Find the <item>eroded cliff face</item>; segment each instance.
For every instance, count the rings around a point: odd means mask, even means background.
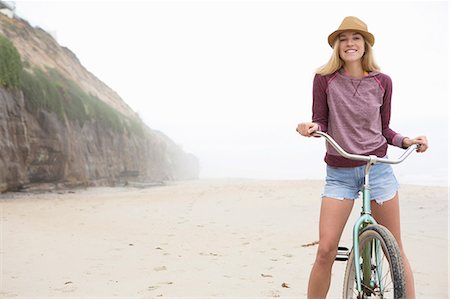
[[[140,121],[137,116],[119,96],[84,68],[72,52],[59,46],[50,36],[40,29],[31,28],[24,20],[10,19],[0,14],[0,33],[13,42],[28,68],[54,69],[71,80],[80,84],[80,88],[111,106],[127,119],[133,118],[143,129],[140,134],[135,134],[125,129],[114,130],[95,118],[79,122],[46,109],[30,109],[30,103],[33,99],[27,98],[20,89],[6,89],[0,86],[0,192],[25,188],[30,185],[46,183],[70,186],[85,185],[114,185],[132,181],[149,182],[198,178],[198,161],[193,155],[186,153],[161,132],[152,130]]]
[[[24,19],[16,18],[12,19],[0,14],[0,33],[8,38],[15,46],[19,52],[23,61],[33,66],[43,70],[50,69],[55,69],[65,77],[75,82],[85,91],[96,96],[101,100],[107,103],[123,114],[129,116],[136,117],[136,113],[122,100],[118,94],[87,70],[80,62],[74,53],[67,48],[60,46],[50,34],[38,27],[36,28],[31,26]]]

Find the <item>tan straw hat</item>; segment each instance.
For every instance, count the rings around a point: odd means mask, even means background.
[[[374,45],[375,39],[373,35],[369,32],[368,31],[367,25],[362,21],[356,17],[352,16],[347,16],[349,17],[345,17],[338,29],[332,33],[328,36],[328,43],[332,48],[335,41],[335,40],[338,36],[342,32],[350,30],[351,31],[355,31],[361,34],[369,43],[372,47]]]

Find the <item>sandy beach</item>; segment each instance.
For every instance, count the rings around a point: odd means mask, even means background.
[[[1,219],[1,259],[0,298],[232,298],[306,298],[307,282],[317,247],[320,198],[322,181],[270,181],[234,180],[205,180],[171,183],[164,186],[148,188],[135,188],[131,187],[78,189],[47,193],[10,193],[0,195]],[[404,244],[415,274],[417,298],[448,298],[448,189],[444,187],[431,187],[402,185],[400,192]],[[328,298],[340,298],[345,262],[336,262],[333,269],[332,284]],[[351,240],[350,230],[360,211],[360,199],[356,204],[341,241],[342,245],[350,246]]]

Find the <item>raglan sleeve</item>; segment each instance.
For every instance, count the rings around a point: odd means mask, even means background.
[[[381,79],[381,84],[384,90],[383,101],[382,105],[380,109],[382,125],[382,133],[385,138],[389,144],[399,147],[402,147],[402,144],[404,137],[390,128],[391,107],[392,93],[392,81],[390,77],[383,74],[383,77]]]
[[[329,110],[327,102],[327,83],[326,76],[321,76],[323,75],[316,74],[313,81],[313,94],[312,117],[312,122],[319,124],[319,130],[323,132],[327,132],[328,128],[328,116]]]

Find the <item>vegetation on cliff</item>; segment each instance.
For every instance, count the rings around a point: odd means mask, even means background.
[[[0,192],[26,189],[35,184],[50,184],[55,187],[91,186],[124,184],[130,182],[162,182],[160,181],[198,178],[199,165],[197,158],[185,152],[171,140],[161,132],[148,128],[131,108],[121,99],[119,95],[83,67],[75,55],[69,49],[62,47],[44,30],[32,27],[25,20],[7,17],[0,15]]]
[[[13,44],[6,38],[0,35],[0,85],[7,88],[18,88],[20,84],[20,74],[22,70],[22,66],[19,52],[17,50]]]
[[[22,90],[27,101],[27,107],[32,113],[42,109],[56,113],[62,121],[66,116],[69,121],[76,122],[81,126],[87,121],[96,121],[103,126],[111,129],[117,132],[121,132],[125,130],[129,133],[140,136],[144,136],[144,130],[142,124],[139,120],[130,119],[96,97],[85,92],[74,82],[64,77],[57,71],[53,69],[47,69],[47,72],[34,68],[31,72],[25,69],[21,74]]]
[[[55,113],[61,121],[67,120],[72,122],[76,122],[82,127],[86,121],[94,121],[106,128],[109,128],[117,132],[125,132],[142,137],[144,133],[143,123],[138,119],[132,119],[122,114],[96,97],[83,91],[74,81],[66,78],[54,69],[46,69],[46,71],[36,68],[31,68],[28,63],[24,63],[25,69],[22,65],[20,55],[14,45],[6,38],[0,35],[0,85],[7,88],[21,89],[27,102],[26,108],[32,113],[36,113],[41,109]]]

